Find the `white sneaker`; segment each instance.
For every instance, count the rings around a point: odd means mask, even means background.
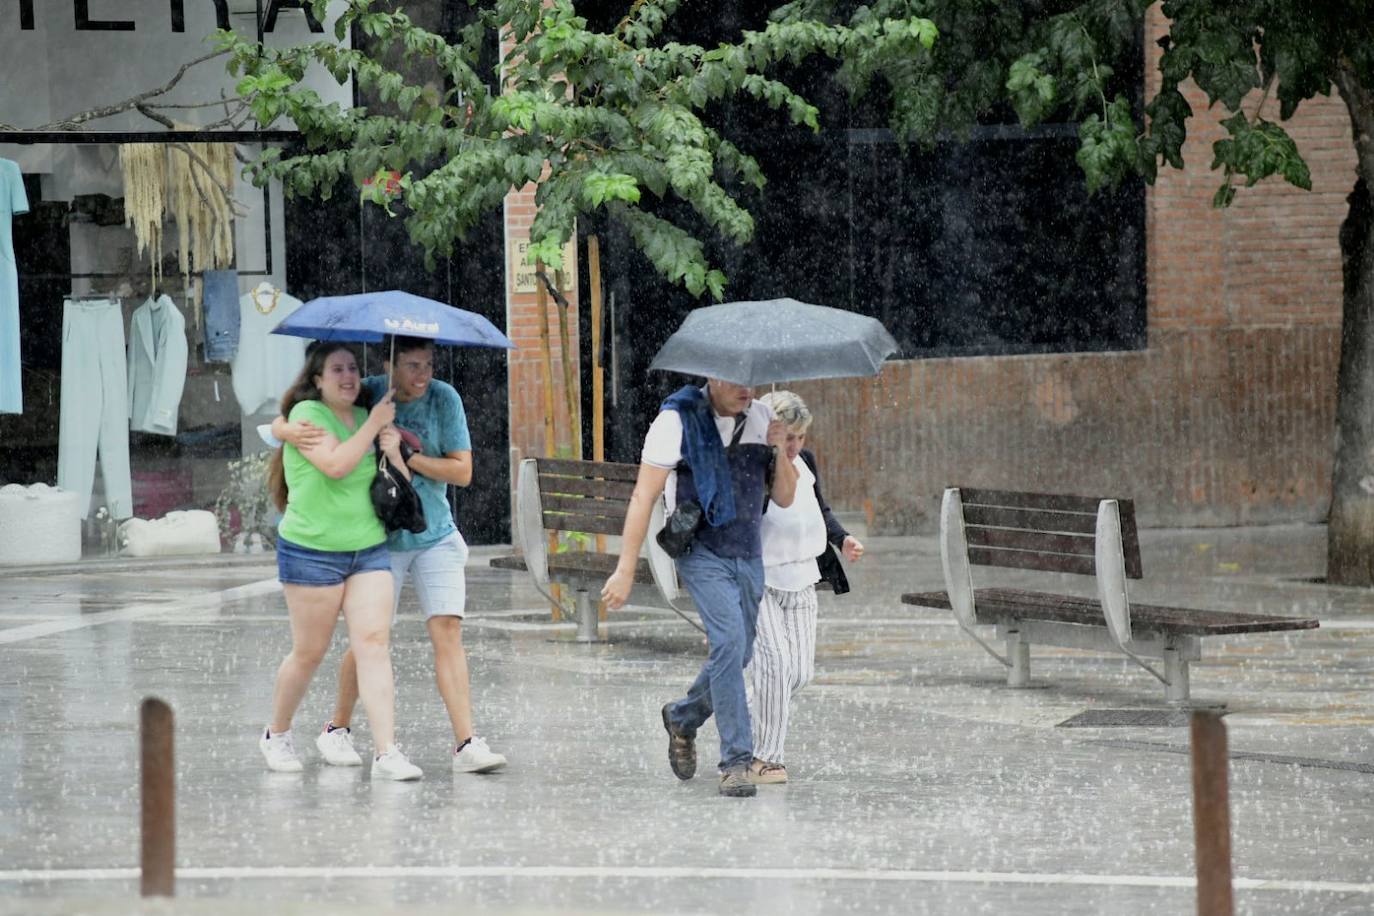
[[[397,781],[407,781],[420,779],[422,775],[422,770],[410,762],[397,745],[393,745],[387,752],[374,758],[371,773],[373,779],[383,779]]]
[[[498,753],[491,751],[485,739],[474,736],[457,752],[453,756],[452,766],[454,772],[488,773],[500,769],[508,763],[506,757]]]
[[[301,772],[304,768],[295,750],[291,732],[287,731],[272,735],[266,729],[258,744],[269,769],[279,772]]]
[[[354,748],[350,728],[346,727],[335,728],[331,730],[326,726],[324,731],[316,737],[315,743],[326,763],[333,766],[349,767],[362,765],[362,759]]]

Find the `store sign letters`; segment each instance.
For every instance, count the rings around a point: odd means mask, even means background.
[[[92,18],[91,0],[71,0],[76,31],[136,31],[137,22],[125,19],[106,19]],[[274,32],[278,14],[282,9],[298,9],[304,11],[309,28],[313,32],[322,32],[323,28],[310,9],[307,0],[262,0],[263,32]],[[171,29],[175,33],[185,32],[185,9],[187,0],[168,0]],[[189,0],[193,3],[209,4],[214,7],[218,29],[230,29],[229,0]],[[32,32],[35,28],[35,0],[19,0],[20,30]],[[50,8],[55,5],[45,0],[45,4]]]

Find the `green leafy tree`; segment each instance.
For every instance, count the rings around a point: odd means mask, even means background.
[[[454,45],[368,0],[351,0],[338,28],[359,27],[383,51],[400,48],[400,68],[381,63],[382,54],[323,43],[282,51],[259,48],[227,33],[220,37],[261,124],[291,118],[305,135],[312,152],[286,157],[271,151],[257,164],[259,178],[278,177],[295,193],[325,193],[348,174],[381,204],[401,197],[412,238],[432,254],[442,253],[512,188],[536,181],[540,207],[529,256],[557,266],[577,215],[599,209],[621,223],[661,274],[697,294],[722,295],[725,277],[707,263],[700,238],[644,206],[657,197],[684,200],[715,231],[741,245],[751,239],[754,221],[732,190],[765,183],[757,162],[724,139],[711,122],[712,103],[745,95],[763,101],[816,130],[818,110],[778,74],[779,65],[824,62],[856,97],[880,86],[890,126],[900,141],[928,145],[1009,107],[1024,125],[1068,118],[1079,123],[1078,161],[1090,191],[1128,180],[1154,181],[1160,166],[1179,168],[1192,109],[1179,87],[1191,79],[1204,91],[1228,135],[1214,144],[1211,167],[1220,173],[1213,205],[1227,207],[1241,188],[1272,177],[1309,189],[1310,172],[1282,123],[1310,98],[1338,91],[1352,119],[1358,178],[1340,236],[1344,291],[1328,577],[1333,582],[1374,585],[1374,501],[1358,486],[1374,459],[1374,16],[1367,0],[1310,3],[1293,0],[1165,0],[1159,89],[1139,111],[1114,71],[1138,46],[1146,0],[875,0],[865,5],[835,0],[799,0],[776,7],[766,28],[709,49],[661,39],[678,0],[636,0],[608,34],[589,30],[570,1],[506,0],[479,5],[479,18]],[[325,104],[298,83],[312,60],[375,91],[397,111],[386,115]],[[481,41],[490,29],[507,39],[502,94],[493,95],[477,70]],[[418,60],[435,64],[451,85],[441,90],[408,78]]]
[[[280,178],[291,194],[328,194],[342,176],[350,176],[367,198],[385,206],[401,201],[409,235],[431,258],[444,254],[511,191],[535,182],[538,207],[528,257],[558,268],[578,215],[599,210],[622,226],[662,276],[696,294],[722,298],[727,278],[709,264],[700,238],[656,212],[650,201],[671,197],[684,202],[714,230],[739,245],[751,241],[755,220],[737,199],[740,188],[765,184],[758,162],[725,139],[710,122],[711,103],[740,96],[761,100],[797,124],[818,129],[818,109],[774,73],[778,66],[820,56],[844,62],[858,92],[881,82],[904,111],[905,69],[929,55],[938,35],[930,20],[905,13],[852,25],[800,19],[774,22],[711,49],[661,39],[679,0],[635,0],[612,31],[593,31],[570,0],[502,0],[474,5],[476,18],[455,43],[421,27],[391,3],[349,0],[336,25],[336,38],[355,28],[369,39],[366,52],[326,40],[287,49],[263,48],[229,31],[218,38],[260,125],[294,121],[309,149],[299,154],[270,150],[253,166],[257,180]],[[350,76],[389,107],[385,113],[327,103],[300,82],[312,62],[342,81]],[[500,92],[494,92],[480,65],[483,43],[495,31],[510,49],[503,56]],[[442,87],[417,75],[435,70],[444,77]],[[323,17],[328,0],[312,0],[317,15]]]

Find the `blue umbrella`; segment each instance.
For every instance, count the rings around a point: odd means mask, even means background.
[[[350,295],[322,297],[307,302],[277,325],[271,333],[330,341],[380,342],[387,334],[431,339],[440,344],[512,349],[515,345],[486,318],[476,313],[401,291],[390,290]]]

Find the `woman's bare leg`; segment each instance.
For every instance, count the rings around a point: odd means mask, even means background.
[[[370,571],[350,576],[344,585],[343,611],[348,628],[350,648],[356,660],[358,691],[368,718],[377,754],[385,753],[394,744],[394,682],[390,654],[390,637],[393,597],[392,577],[390,571]]]
[[[345,594],[345,585],[323,587],[283,584],[283,590],[288,608],[292,635],[292,649],[280,665],[275,683],[272,718],[269,728],[273,733],[289,731],[295,713],[321,660],[327,652]]]

